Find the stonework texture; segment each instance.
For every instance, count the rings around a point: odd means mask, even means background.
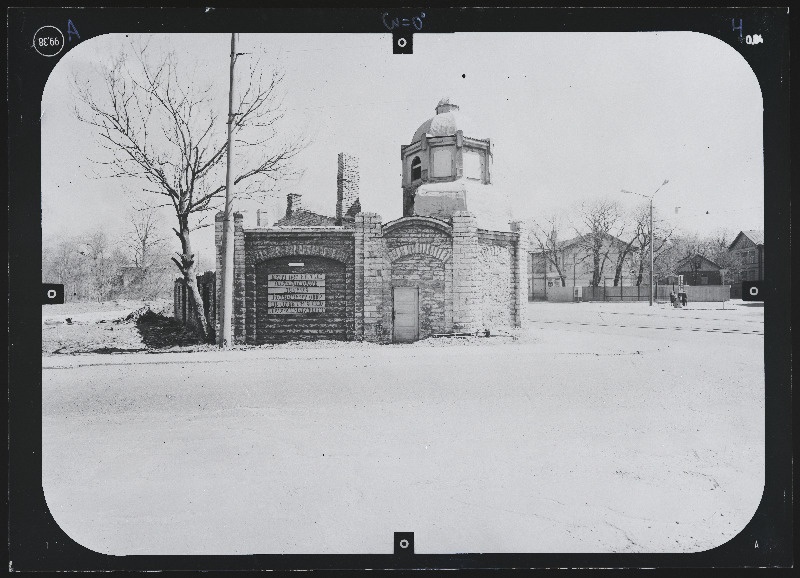
[[[479,242],[479,249],[477,263],[477,268],[481,298],[482,327],[489,330],[504,327],[513,327],[515,310],[513,291],[514,273],[512,266],[514,259],[514,248],[510,241],[482,237]]]
[[[445,295],[445,263],[426,254],[411,254],[394,261],[391,266],[391,287],[419,287],[419,338],[423,339],[433,334],[446,332],[445,315],[446,304]]]
[[[359,173],[358,160],[355,156],[340,152],[338,156],[337,189],[336,218],[337,224],[341,224],[343,218],[353,219],[360,210],[359,187]]]
[[[302,209],[298,210],[294,210],[273,224],[276,226],[285,227],[300,226],[333,226],[336,222],[335,218]]]
[[[404,217],[383,225],[380,214],[357,213],[351,227],[305,227],[244,229],[237,216],[235,256],[234,341],[254,344],[316,339],[357,340],[385,343],[393,342],[393,287],[417,287],[419,291],[418,325],[420,339],[442,333],[493,330],[520,325],[527,284],[525,250],[519,251],[520,232],[501,232],[478,229],[472,213],[459,212],[449,222],[421,216]],[[267,276],[272,273],[322,273],[326,275],[325,312],[283,315],[268,314]],[[218,250],[218,278],[221,278],[221,244],[222,224],[220,215],[217,222]],[[288,263],[303,263],[303,267],[291,267]]]
[[[348,277],[345,263],[324,257],[303,255],[282,257],[255,263],[255,334],[253,343],[259,344],[322,339],[331,340],[347,340],[352,313],[352,303],[348,298],[348,293],[352,294],[352,287],[348,287]],[[283,315],[268,314],[267,286],[268,274],[278,274],[315,273],[325,273],[325,289],[324,312]],[[300,261],[305,265],[301,268],[289,266],[290,263]]]

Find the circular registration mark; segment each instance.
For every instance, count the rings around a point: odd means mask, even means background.
[[[33,39],[33,48],[41,55],[47,57],[53,57],[60,53],[64,47],[64,37],[62,32],[58,28],[48,25],[40,28],[35,32]]]

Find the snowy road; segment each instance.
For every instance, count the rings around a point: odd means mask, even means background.
[[[274,348],[221,352],[43,357],[43,488],[55,519],[74,540],[93,550],[114,554],[391,553],[393,531],[414,531],[417,553],[492,552],[678,552],[706,550],[729,540],[750,520],[762,496],[764,469],[763,309],[739,304],[696,304],[682,310],[636,303],[528,304],[527,338],[515,343],[451,346],[366,346],[347,344],[339,348]]]

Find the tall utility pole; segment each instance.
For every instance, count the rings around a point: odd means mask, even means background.
[[[234,248],[233,188],[233,174],[232,167],[234,114],[233,110],[234,94],[234,71],[236,56],[236,34],[232,32],[231,37],[230,72],[229,103],[227,139],[226,196],[223,224],[223,243],[222,286],[220,314],[220,330],[218,338],[218,344],[220,348],[228,348],[233,342],[232,329]]]
[[[648,196],[629,191],[623,189],[621,192],[628,194],[634,194],[649,199],[649,232],[650,254],[650,272],[649,305],[652,306],[654,301],[654,250],[653,227],[653,198],[659,190],[669,182],[666,178],[660,187],[656,189],[652,195]]]
[[[650,275],[649,298],[649,303],[652,307],[654,299],[654,260],[653,225],[653,196],[650,197],[649,216],[649,226],[650,248]]]

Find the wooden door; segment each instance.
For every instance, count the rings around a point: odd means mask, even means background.
[[[416,341],[419,337],[419,291],[417,287],[393,287],[393,342],[411,342]]]

